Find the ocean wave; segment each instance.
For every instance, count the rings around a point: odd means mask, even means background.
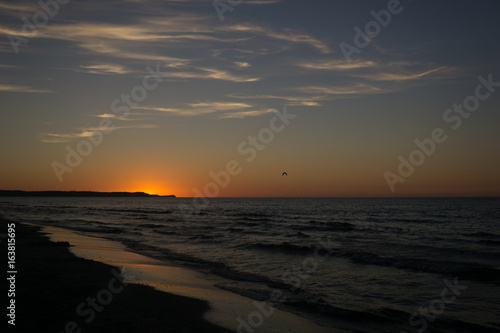
[[[465,236],[479,237],[496,238],[500,237],[500,235],[494,233],[488,232],[487,232],[481,231],[483,232],[465,233],[461,234]]]
[[[66,228],[73,231],[89,233],[94,234],[92,233],[105,234],[118,234],[126,232],[123,229],[112,227],[98,226],[100,227],[72,226],[70,227],[66,226]]]
[[[399,222],[408,223],[438,223],[439,221],[433,218],[392,218],[388,221],[394,222],[401,223]]]
[[[156,229],[154,229],[154,232],[161,234],[168,235],[173,235],[177,234],[177,232],[171,231],[164,231]]]
[[[237,232],[239,233],[244,232],[246,231],[242,228],[230,227],[226,229],[228,231],[233,232]]]
[[[201,234],[197,234],[199,235],[195,235],[188,237],[188,239],[193,240],[212,240],[217,238],[221,238],[222,235],[213,235]]]
[[[141,224],[137,224],[138,227],[147,228],[149,229],[160,228],[164,227],[164,225],[149,223],[143,223]]]
[[[237,221],[238,224],[249,225],[259,225],[263,223],[270,222],[275,222],[276,220],[269,218],[264,218],[266,217],[261,218],[253,217],[240,217],[232,220]],[[241,221],[243,222],[238,222]]]
[[[294,238],[310,238],[311,236],[299,231],[299,232],[293,234],[289,234],[285,236],[287,237]]]
[[[395,223],[393,222],[400,223],[421,223],[438,222],[434,219],[424,217],[422,218],[414,218],[394,217],[368,217],[362,220],[367,222],[388,223]]]
[[[232,214],[232,216],[243,218],[256,218],[260,219],[265,218],[271,218],[276,217],[275,215],[271,215],[262,213],[250,212],[240,212]]]
[[[388,257],[382,257],[375,254],[359,252],[337,252],[335,256],[342,257],[346,257],[356,263],[389,267],[389,266],[401,269],[407,269],[407,270],[459,276],[463,278],[485,281],[496,282],[500,282],[500,270],[483,264],[461,262],[463,263],[436,261],[432,261],[423,259]]]
[[[93,210],[95,210],[109,212],[121,213],[125,213],[130,214],[128,213],[137,214],[169,214],[173,213],[173,211],[168,209],[128,209],[122,208],[123,209],[112,208],[96,208],[90,207],[86,209]]]
[[[355,230],[356,226],[350,223],[346,222],[321,222],[312,220],[305,224],[292,226],[291,228],[295,230],[303,231],[307,230],[316,231],[336,231],[345,232]]]
[[[274,251],[300,253],[310,253],[314,248],[311,246],[301,246],[286,242],[283,242],[278,244],[274,243],[266,243],[244,244],[239,247],[243,247],[247,249],[263,250]]]
[[[118,234],[126,232],[123,229],[111,227],[100,227],[95,229],[95,232],[101,233],[105,233]]]
[[[74,224],[92,225],[102,225],[106,223],[99,221],[95,220],[81,219],[64,219],[63,221],[59,221],[66,227],[70,227]]]
[[[261,223],[255,222],[242,222],[238,224],[242,225],[252,227],[261,225]]]
[[[477,242],[482,244],[493,245],[500,246],[500,240],[486,239],[481,239],[483,240],[478,240]]]

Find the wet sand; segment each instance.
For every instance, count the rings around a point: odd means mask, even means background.
[[[117,268],[103,263],[77,257],[69,251],[67,242],[54,243],[40,233],[40,228],[16,223],[16,260],[18,271],[16,285],[16,323],[15,330],[9,327],[10,332],[106,332],[110,333],[139,332],[230,332],[230,330],[218,327],[203,319],[204,313],[210,309],[207,302],[200,300],[157,291],[153,287],[122,281]]]

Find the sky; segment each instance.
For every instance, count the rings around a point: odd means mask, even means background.
[[[270,0],[215,1],[211,0],[129,0],[113,1],[44,0],[40,1],[0,1],[0,115],[0,190],[47,190],[140,191],[184,197],[319,197],[500,196],[500,78],[499,1],[490,0],[477,1],[453,0],[380,1]]]

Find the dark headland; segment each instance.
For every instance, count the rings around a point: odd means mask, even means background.
[[[142,192],[106,192],[84,191],[32,191],[10,190],[0,190],[0,197],[170,197],[175,198],[175,195],[164,195],[150,194]]]

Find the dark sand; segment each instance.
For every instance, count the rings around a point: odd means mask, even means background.
[[[118,272],[117,268],[98,262],[75,257],[68,249],[68,243],[60,242],[54,243],[41,233],[40,228],[16,223],[16,264],[17,268],[16,295],[16,322],[15,331],[10,324],[7,331],[24,332],[105,332],[109,333],[118,332],[229,332],[202,319],[202,315],[210,308],[205,301],[170,294],[158,291],[148,286],[133,284],[123,285],[112,272]],[[100,291],[101,299],[110,303],[101,307],[101,312],[94,311],[96,317],[91,319],[91,306],[86,303],[88,298],[96,298]],[[4,255],[6,242],[4,238],[1,243]],[[78,314],[77,309],[83,302],[85,305]],[[111,286],[116,293],[110,292],[110,281],[113,282]],[[8,221],[2,220],[2,230]],[[4,308],[3,320],[7,321]],[[112,295],[111,299],[107,299],[106,295]]]

